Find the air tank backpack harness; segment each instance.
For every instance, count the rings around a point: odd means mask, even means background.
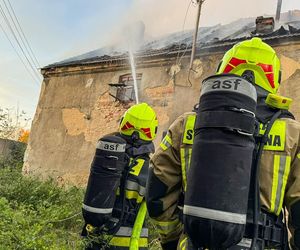
[[[195,134],[191,164],[189,171],[183,211],[185,229],[194,246],[212,249],[225,249],[239,243],[243,237],[246,224],[248,198],[251,174],[252,156],[255,144],[253,135],[255,131],[255,115],[257,95],[255,88],[251,83],[240,77],[233,75],[220,75],[207,78],[203,82],[195,128]]]
[[[147,169],[144,164],[148,165],[149,159],[148,153],[152,152],[154,147],[152,143],[143,145],[138,148],[134,148],[130,143],[120,136],[114,135],[109,135],[103,137],[98,141],[94,158],[91,167],[89,179],[84,199],[82,211],[85,222],[84,228],[82,232],[82,236],[88,236],[93,243],[86,249],[128,249],[132,250],[141,249],[146,249],[148,242],[148,231],[144,226],[144,222],[147,210],[145,202],[143,200],[145,185],[142,181],[147,173]]]
[[[126,141],[120,137],[110,135],[102,138],[98,141],[95,155],[92,164],[86,192],[85,195],[82,211],[86,223],[98,228],[97,230],[114,234],[118,229],[119,220],[112,217],[112,213],[114,204],[115,203],[117,190],[120,185],[122,174],[127,163],[127,159],[125,151],[126,149]]]
[[[265,214],[260,212],[259,191],[258,178],[260,157],[271,127],[275,120],[281,116],[281,111],[275,110],[262,137],[258,136],[259,125],[255,118],[255,114],[257,102],[257,95],[255,87],[245,79],[235,75],[225,74],[206,78],[203,83],[195,127],[195,133],[191,163],[187,179],[187,189],[185,195],[183,214],[185,229],[194,247],[214,249],[251,249],[264,249],[264,242],[277,243],[282,249],[283,235],[281,218],[271,219]],[[250,242],[243,242],[250,238]]]

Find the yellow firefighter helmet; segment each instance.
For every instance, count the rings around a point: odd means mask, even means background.
[[[126,136],[132,136],[133,132],[137,132],[139,136],[139,139],[146,141],[152,141],[156,137],[157,131],[158,122],[155,111],[146,103],[141,103],[133,106],[128,109],[125,113],[121,121],[120,126],[120,133]]]
[[[243,41],[235,45],[229,50],[225,54],[217,70],[217,74],[226,73],[232,73],[241,76],[246,72],[252,72],[253,78],[254,83],[259,86],[271,93],[276,93],[278,89],[280,82],[280,62],[273,48],[267,44],[263,42],[260,38],[255,37],[250,40]]]

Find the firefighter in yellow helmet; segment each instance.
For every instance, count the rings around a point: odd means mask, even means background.
[[[201,124],[201,115],[204,109],[186,113],[180,116],[172,123],[151,160],[146,193],[146,201],[149,214],[160,233],[161,245],[164,250],[173,249],[201,249],[201,247],[215,249],[226,249],[221,247],[214,247],[214,241],[220,241],[223,233],[219,231],[220,239],[210,238],[210,247],[197,245],[197,238],[210,237],[210,231],[190,231],[193,226],[193,219],[201,226],[200,221],[206,224],[209,219],[217,223],[228,221],[231,227],[245,223],[245,231],[241,241],[227,249],[261,249],[265,248],[280,249],[288,249],[282,210],[287,209],[289,217],[289,227],[292,237],[289,244],[294,249],[300,249],[300,125],[288,110],[291,99],[276,94],[280,83],[280,62],[274,50],[259,38],[253,38],[235,45],[225,54],[217,70],[217,75],[203,81],[201,93],[200,103],[206,101],[207,96],[217,90],[223,90],[222,95],[231,95],[233,89],[249,82],[255,87],[257,94],[250,97],[250,102],[257,101],[255,116],[259,124],[259,131],[256,137],[256,149],[261,145],[261,155],[257,160],[259,190],[256,207],[254,202],[256,183],[249,192],[249,208],[253,203],[255,208],[260,207],[259,215],[249,215],[225,212],[198,205],[198,199],[191,207],[191,197],[196,197],[207,205],[213,203],[212,198],[203,191],[209,192],[218,188],[226,191],[233,181],[239,181],[228,178],[227,184],[219,185],[226,177],[225,165],[221,172],[225,177],[219,176],[214,183],[195,175],[202,169],[201,161],[195,166],[199,169],[195,171],[194,161],[198,156],[198,148],[192,147],[204,126],[215,126],[216,133],[221,133],[217,124],[211,125],[216,121],[210,121],[205,125]],[[228,159],[230,152],[224,156],[220,155],[212,149],[202,160],[206,161],[223,161],[222,157]],[[245,109],[231,110],[251,118],[253,115]],[[249,95],[250,85],[246,91],[242,89],[234,98],[239,98],[245,94]],[[230,204],[230,197],[223,202],[230,207],[234,206],[238,211],[240,204]],[[249,133],[238,130],[240,138],[248,138]],[[239,172],[239,167],[237,163],[233,176],[239,173],[243,176],[245,170]],[[206,104],[222,105],[222,96],[218,96],[220,101],[211,102]],[[234,129],[224,131],[226,135],[233,135]],[[221,107],[225,110],[219,113],[228,113],[228,107]],[[248,124],[244,122],[243,127],[247,129]],[[243,193],[245,186],[238,192]],[[231,192],[232,198],[237,194]],[[191,190],[195,185],[197,189]],[[215,229],[212,225],[211,232]],[[231,145],[235,146],[233,141]]]
[[[154,145],[152,142],[156,136],[158,123],[155,112],[147,103],[140,103],[131,107],[126,111],[121,120],[118,132],[104,136],[98,141],[94,158],[92,165],[82,210],[85,223],[83,230],[82,235],[90,239],[90,245],[85,249],[147,249],[148,245],[148,230],[144,224],[146,213],[146,206],[144,198],[149,165],[149,155],[154,152]]]

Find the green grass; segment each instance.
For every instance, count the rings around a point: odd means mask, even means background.
[[[87,242],[81,239],[80,234],[84,222],[81,213],[81,206],[84,194],[84,190],[76,187],[71,187],[67,189],[58,187],[54,181],[50,180],[44,182],[34,177],[23,176],[21,173],[21,163],[9,163],[9,165],[14,167],[7,167],[7,163],[0,165],[0,196],[0,250],[18,249],[27,250],[46,250],[84,249]],[[161,249],[156,231],[151,222],[147,220],[150,232],[149,243],[149,249],[156,250]]]
[[[0,169],[0,249],[20,249],[24,250],[35,249],[84,249],[84,244],[79,235],[82,228],[83,222],[81,214],[81,206],[84,190],[74,187],[64,189],[57,187],[55,183],[51,180],[44,182],[32,177],[23,177],[19,167],[13,168],[4,167]]]

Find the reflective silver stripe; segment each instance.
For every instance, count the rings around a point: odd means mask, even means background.
[[[164,138],[162,141],[163,144],[168,148],[172,146],[172,144],[168,142],[167,138]]]
[[[197,217],[215,220],[239,224],[246,224],[246,214],[242,214],[234,213],[223,211],[199,207],[184,205],[183,212],[185,215],[189,215]]]
[[[192,148],[189,148],[188,151],[187,160],[186,161],[188,162],[187,167],[187,171],[188,171],[191,165],[191,160],[192,152]]]
[[[142,230],[140,236],[141,237],[148,237],[149,233],[148,228],[142,228]]]
[[[120,227],[120,228],[115,235],[116,236],[131,237],[132,233],[132,228],[128,227]],[[141,232],[140,237],[148,237],[148,229],[146,228],[142,228]]]
[[[92,207],[84,204],[83,203],[82,208],[85,210],[89,212],[103,214],[107,214],[112,213],[113,208],[98,208]]]
[[[281,193],[282,188],[283,184],[283,178],[285,169],[286,161],[286,156],[281,155],[280,158],[279,168],[278,173],[278,184],[276,192],[275,207],[274,212],[275,210],[275,214],[276,213],[280,205]]]
[[[187,173],[190,166],[191,160],[191,158],[192,148],[184,147],[186,148],[181,148],[181,158],[182,176],[183,180],[184,190],[186,190],[187,180]]]
[[[136,182],[128,180],[127,179],[126,185],[126,189],[134,191],[137,191],[138,192],[140,196],[145,196],[146,188],[140,185]]]
[[[203,81],[201,89],[201,95],[205,94],[209,92],[214,92],[218,91],[227,92],[233,92],[242,94],[247,96],[251,98],[255,101],[257,101],[257,95],[255,87],[249,82],[247,80],[233,76],[218,76],[220,77],[215,77],[209,78]]]
[[[184,168],[185,166],[185,168],[186,174],[188,170],[190,165],[190,150],[189,148],[185,148],[184,151],[185,164]]]
[[[236,245],[243,247],[246,247],[247,249],[251,247],[252,239],[244,238]]]
[[[153,221],[157,229],[160,234],[168,234],[173,231],[179,226],[180,226],[180,221],[177,219],[176,219],[172,221]]]
[[[97,143],[96,148],[102,150],[114,152],[125,152],[126,146],[126,144],[112,143],[113,142],[102,141],[100,139]]]

